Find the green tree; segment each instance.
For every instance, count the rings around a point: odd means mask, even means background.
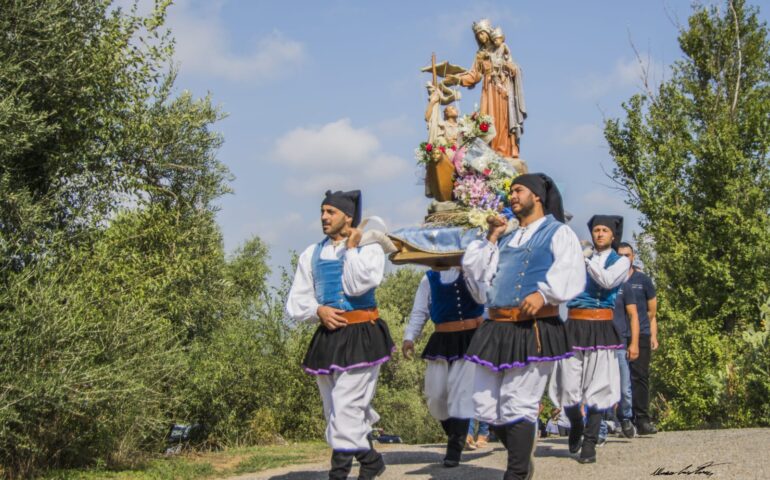
[[[0,0],[0,128],[0,257],[5,265],[18,271],[46,250],[57,234],[74,234],[109,218],[118,206],[131,202],[163,202],[166,206],[182,202],[198,208],[209,208],[211,200],[226,190],[227,171],[213,156],[222,139],[209,126],[221,116],[208,99],[194,100],[186,93],[174,99],[171,95],[175,76],[170,67],[174,44],[163,25],[169,0],[159,1],[153,13],[145,17],[112,6],[112,0],[34,0],[30,1]]]
[[[655,383],[663,420],[676,427],[707,425],[746,425],[746,411],[767,411],[767,400],[742,401],[736,367],[745,354],[741,331],[763,329],[759,310],[770,294],[770,173],[768,151],[770,136],[770,43],[766,25],[758,19],[758,10],[741,0],[728,0],[722,9],[697,7],[678,37],[683,56],[672,68],[671,77],[652,92],[635,95],[625,105],[625,120],[607,120],[604,131],[616,164],[612,176],[628,192],[628,204],[640,212],[646,250],[654,254],[645,259],[659,287],[661,350],[655,357]],[[752,418],[764,425],[770,424],[767,415]]]

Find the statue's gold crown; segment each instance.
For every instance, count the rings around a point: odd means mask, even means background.
[[[473,23],[472,28],[474,33],[479,33],[477,32],[484,31],[491,34],[492,28],[491,21],[485,18],[477,21]]]
[[[501,27],[497,27],[492,30],[492,31],[490,35],[492,39],[500,38],[505,36],[503,31]]]

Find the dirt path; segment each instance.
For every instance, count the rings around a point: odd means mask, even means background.
[[[747,479],[770,479],[770,429],[743,429],[710,431],[662,432],[656,435],[632,439],[612,438],[598,452],[598,464],[580,465],[568,455],[565,438],[549,438],[540,440],[535,453],[536,479],[613,479],[676,478]],[[443,447],[439,445],[382,445],[377,447],[384,455],[388,467],[384,475],[378,478],[384,480],[409,478],[446,480],[501,479],[507,455],[499,443],[493,443],[485,449],[464,453],[461,467],[446,469],[439,464],[443,456]],[[234,477],[228,480],[319,480],[327,478],[328,463],[293,466]],[[357,475],[356,465],[350,477]],[[714,463],[699,470],[698,466]]]

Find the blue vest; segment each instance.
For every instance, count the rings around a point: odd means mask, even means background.
[[[448,284],[442,284],[440,277],[440,273],[435,271],[428,271],[426,274],[430,286],[431,296],[430,315],[432,320],[435,324],[479,317],[483,314],[484,306],[476,302],[471,295],[466,286],[463,274],[459,274],[457,279],[453,282]]]
[[[528,241],[518,247],[514,247],[508,244],[516,232],[509,233],[499,240],[500,255],[497,272],[487,296],[487,305],[491,308],[516,307],[529,295],[538,290],[537,282],[545,282],[547,273],[554,261],[554,257],[551,248],[552,237],[563,224],[555,219],[549,214],[546,219]]]
[[[328,237],[316,245],[311,261],[316,299],[320,305],[335,307],[347,311],[362,309],[368,309],[376,307],[375,291],[374,287],[360,296],[347,296],[344,292],[342,283],[343,267],[343,259],[324,260],[320,258],[321,251],[328,240]]]
[[[623,284],[611,289],[604,289],[587,273],[586,289],[567,304],[568,308],[597,309],[614,309],[617,293]],[[622,257],[612,249],[605,262],[604,269],[608,268],[618,261]]]

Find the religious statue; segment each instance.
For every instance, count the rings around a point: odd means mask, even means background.
[[[472,28],[478,45],[478,50],[471,69],[458,74],[448,74],[442,83],[447,86],[456,85],[472,87],[482,81],[480,113],[493,116],[496,135],[490,146],[503,157],[518,158],[520,137],[523,132],[523,123],[527,115],[523,94],[521,70],[511,57],[503,32],[500,28],[493,29],[489,20],[483,19],[474,23]]]

